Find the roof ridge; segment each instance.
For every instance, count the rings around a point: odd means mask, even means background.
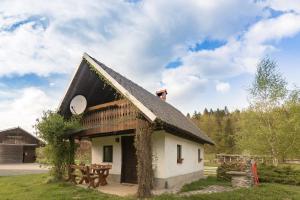
[[[209,143],[213,144],[213,142],[206,134],[202,132],[196,124],[190,120],[179,110],[174,106],[168,102],[163,101],[159,98],[144,88],[133,81],[127,78],[121,74],[117,72],[103,63],[85,53],[85,55],[92,59],[99,66],[105,71],[108,73],[110,73],[106,71],[109,71],[122,78],[129,82],[134,87],[136,87],[142,89],[147,95],[151,95],[152,100],[155,100],[157,104],[159,104],[169,110],[172,109],[172,112],[176,111],[175,112],[186,120],[186,122],[190,124],[191,125],[190,129],[194,129],[193,130],[188,131],[181,127],[176,126],[180,129],[193,133],[199,132],[201,136],[201,138]],[[142,103],[157,116],[157,118],[165,122],[166,123],[168,123],[165,117],[162,119],[159,115],[155,114],[154,110],[150,108],[142,102],[140,103]],[[134,91],[127,91],[130,92],[134,97],[135,95],[131,93]],[[170,125],[177,126],[175,125],[171,123],[170,123]],[[199,137],[199,134],[196,135]],[[172,117],[170,116],[169,116],[167,117]],[[116,79],[115,80],[118,82]]]
[[[74,86],[79,84],[84,78],[82,77],[83,69],[87,69],[93,71],[92,67],[105,78],[108,82],[113,87],[137,107],[150,122],[162,121],[165,125],[173,127],[177,129],[184,136],[192,137],[200,143],[205,143],[214,144],[213,141],[179,110],[174,106],[168,102],[163,101],[155,95],[136,83],[122,75],[86,53],[83,54],[82,60],[75,73],[74,76],[69,85],[61,103],[60,104],[59,111],[66,110],[70,100],[76,92]]]
[[[5,132],[14,130],[19,129],[27,134],[40,141],[43,141],[41,139],[27,131],[21,127],[19,126],[15,126],[17,127],[14,127],[6,129],[0,130],[0,134]]]

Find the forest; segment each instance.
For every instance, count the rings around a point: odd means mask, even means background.
[[[206,153],[220,153],[257,155],[270,156],[275,163],[283,161],[287,159],[300,159],[300,90],[294,85],[291,90],[284,76],[280,73],[276,62],[268,58],[263,58],[258,65],[254,80],[247,91],[248,93],[249,107],[239,110],[230,111],[227,107],[215,110],[205,108],[203,112],[196,111],[191,115],[186,115],[193,120],[200,129],[213,139],[215,146],[205,146]]]

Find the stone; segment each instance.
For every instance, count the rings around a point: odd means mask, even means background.
[[[207,194],[223,192],[227,192],[235,190],[235,188],[222,186],[216,185],[212,185],[208,187],[201,190],[198,190],[186,192],[180,193],[179,196],[184,197],[186,197],[199,194]]]

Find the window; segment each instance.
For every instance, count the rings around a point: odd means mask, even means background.
[[[201,154],[201,149],[198,149],[198,162],[201,162],[202,161]]]
[[[182,163],[183,160],[182,155],[182,146],[181,145],[177,145],[177,163]]]
[[[103,162],[112,162],[113,160],[113,146],[111,145],[109,146],[103,146]]]

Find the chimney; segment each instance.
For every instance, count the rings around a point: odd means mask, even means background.
[[[164,101],[166,101],[166,95],[168,94],[166,89],[163,89],[158,91],[157,90],[156,94],[158,97]]]

